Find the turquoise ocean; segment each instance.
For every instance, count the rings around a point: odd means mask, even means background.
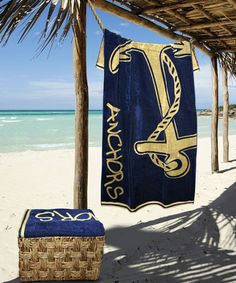
[[[74,111],[56,110],[52,111],[0,111],[0,152],[14,152],[32,150],[40,151],[41,150],[64,149],[71,149],[74,145]],[[89,111],[89,146],[101,146],[102,140],[102,111],[92,110],[94,111]],[[210,137],[210,125],[211,121],[210,117],[202,117],[198,117],[198,137]],[[236,134],[236,120],[230,119],[230,135]],[[219,132],[222,136],[222,118],[219,123]]]

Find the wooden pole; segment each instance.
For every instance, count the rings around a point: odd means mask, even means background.
[[[86,59],[86,1],[80,1],[80,9],[79,13],[78,24],[79,30],[76,30],[75,34],[73,47],[74,55],[74,67],[75,89],[76,102],[75,117],[75,161],[74,184],[74,208],[87,208],[87,190],[88,168],[88,86],[87,82]]]
[[[175,33],[172,31],[168,29],[164,28],[145,18],[137,15],[129,11],[104,0],[91,0],[91,1],[96,7],[105,11],[121,18],[123,18],[133,23],[137,24],[162,35],[174,40],[182,41],[186,40],[189,41],[190,37],[185,36]],[[193,45],[202,50],[206,55],[211,56],[214,54],[202,44],[197,41],[198,40],[193,40]]]
[[[223,160],[224,162],[228,162],[229,160],[229,141],[228,137],[229,121],[228,111],[229,109],[229,101],[228,84],[227,69],[223,64],[222,68],[222,72],[223,90],[223,100],[224,98],[223,107]]]
[[[218,92],[218,73],[217,62],[217,58],[218,57],[215,56],[211,57],[212,69],[213,88],[212,97],[212,112],[211,133],[211,163],[212,173],[217,172],[218,172],[219,168],[218,153],[218,101],[219,97]]]

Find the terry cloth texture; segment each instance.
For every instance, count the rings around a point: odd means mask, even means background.
[[[122,37],[105,29],[104,37],[98,59],[97,66],[104,69],[104,94],[102,168],[101,199],[103,204],[120,205],[133,211],[147,204],[159,204],[166,207],[176,204],[186,203],[194,201],[195,185],[197,130],[197,126],[193,71],[198,69],[196,58],[189,42],[182,42],[170,44],[155,44],[135,42]]]
[[[28,209],[25,213],[21,225],[19,232],[19,237],[26,238],[39,237],[62,236],[68,236],[89,237],[104,236],[105,233],[104,228],[102,223],[98,221],[91,210],[87,209],[63,209]]]

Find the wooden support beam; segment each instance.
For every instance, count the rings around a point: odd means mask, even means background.
[[[173,40],[182,41],[191,39],[189,37],[178,34],[164,28],[150,21],[143,17],[133,14],[129,11],[119,7],[115,5],[104,0],[92,0],[93,4],[98,8],[103,10],[114,15],[125,19],[131,22],[139,25],[149,29],[153,31],[169,38]],[[213,53],[203,45],[193,38],[193,45],[198,48],[202,50],[206,55],[211,56],[213,55]]]
[[[215,27],[225,25],[232,25],[236,24],[236,20],[224,20],[222,21],[217,21],[205,23],[194,24],[190,25],[182,26],[176,26],[176,29],[181,31],[194,30],[206,28],[211,27]]]
[[[218,172],[219,171],[218,150],[218,101],[219,97],[218,90],[218,75],[217,58],[218,57],[214,56],[212,58],[211,56],[212,72],[212,83],[213,87],[212,98],[212,111],[211,132],[211,165],[212,173]]]
[[[166,20],[161,19],[157,16],[153,15],[146,15],[144,14],[143,16],[147,17],[147,18],[156,22],[160,23],[165,26],[170,30],[174,30],[174,25],[169,23],[170,22],[164,21]],[[139,15],[138,13],[137,15]]]
[[[80,30],[76,29],[74,40],[74,66],[75,88],[76,103],[75,116],[75,161],[74,184],[74,208],[87,208],[87,190],[88,168],[88,86],[87,82],[86,61],[86,1],[81,1],[80,6],[79,17],[78,26],[80,26]]]
[[[166,13],[186,23],[187,24],[191,24],[191,20],[190,20],[183,15],[182,15],[178,12],[173,10],[170,10],[166,11]]]
[[[228,116],[229,108],[229,101],[228,82],[227,69],[223,64],[222,68],[222,72],[223,90],[223,160],[224,162],[228,162],[229,160],[229,137],[228,139],[229,132],[228,134],[229,128],[229,114]]]

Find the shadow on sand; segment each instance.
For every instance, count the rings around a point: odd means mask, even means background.
[[[229,168],[218,171],[218,173],[223,173],[236,169],[236,166]]]
[[[236,196],[236,183],[234,183],[218,198],[209,205],[209,206],[143,223],[139,223],[130,227],[118,227],[110,229],[106,231],[106,244],[116,248],[116,250],[107,252],[104,256],[100,282],[129,283],[154,282],[210,282],[214,283],[227,282],[236,282],[236,260],[235,245],[236,241],[235,237],[236,227],[236,208],[235,204]],[[15,283],[20,282],[18,278],[8,282]]]

